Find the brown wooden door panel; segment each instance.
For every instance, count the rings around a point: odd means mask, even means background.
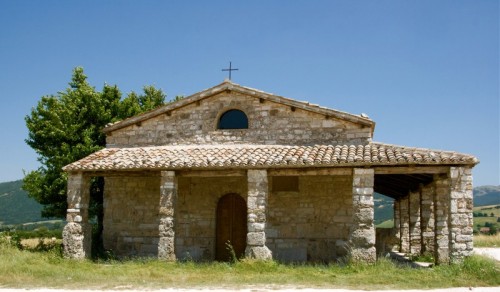
[[[216,230],[216,260],[223,261],[227,261],[231,259],[226,243],[230,242],[238,258],[242,257],[244,254],[246,246],[247,224],[247,209],[245,200],[240,196],[236,194],[228,194],[220,198],[217,207]]]

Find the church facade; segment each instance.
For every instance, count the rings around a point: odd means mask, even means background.
[[[439,264],[458,261],[472,252],[472,169],[479,161],[473,156],[454,152],[416,148],[373,142],[375,123],[365,116],[355,115],[302,102],[242,86],[227,80],[218,85],[149,112],[109,125],[103,130],[107,136],[107,147],[65,167],[68,177],[68,197],[67,224],[63,232],[64,254],[72,259],[90,256],[91,230],[88,215],[90,181],[92,177],[105,177],[103,246],[118,256],[149,256],[171,261],[189,259],[199,261],[228,260],[232,251],[236,256],[288,262],[331,262],[347,257],[355,261],[374,262],[378,253],[388,248],[411,254],[432,253]],[[394,208],[395,226],[388,235],[380,236],[374,225],[374,191],[395,198]]]

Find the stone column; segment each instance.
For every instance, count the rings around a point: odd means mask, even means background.
[[[421,230],[421,199],[419,191],[411,191],[409,194],[409,216],[410,222],[409,226],[410,244],[410,253],[413,255],[419,255],[421,252],[421,235],[422,237]]]
[[[435,223],[434,214],[434,203],[433,199],[434,191],[434,185],[431,184],[421,187],[421,220],[422,242],[422,253],[434,253],[434,237],[435,233],[434,228]]]
[[[245,251],[246,257],[262,260],[272,260],[272,253],[266,245],[266,236],[265,232],[266,224],[266,213],[268,190],[268,183],[267,170],[248,170],[247,175],[248,183],[247,212],[248,231],[247,236],[247,246]]]
[[[405,253],[410,253],[410,227],[409,204],[409,195],[405,195],[407,196],[400,198],[400,252]]]
[[[398,199],[394,199],[394,207],[393,205],[394,213],[394,235],[397,240],[398,245],[398,249],[400,252],[401,248],[401,226],[400,215],[401,217],[400,211],[400,207],[401,201],[398,197]]]
[[[177,191],[178,185],[177,178],[174,171],[161,171],[160,195],[159,208],[159,231],[158,254],[158,258],[167,261],[176,261],[175,250],[175,243],[174,220],[175,205],[177,196]]]
[[[450,194],[450,250],[451,248],[450,258],[452,262],[459,262],[463,260],[464,256],[469,256],[472,254],[473,244],[473,204],[472,175],[471,168],[467,167],[450,167],[450,174],[451,183]]]
[[[437,264],[449,263],[449,251],[450,239],[449,226],[450,196],[450,180],[447,175],[442,174],[434,176],[435,192],[434,198],[435,218],[435,260]]]
[[[376,260],[375,235],[374,216],[373,188],[374,184],[374,169],[363,169],[355,168],[353,171],[353,192],[352,196],[353,206],[353,218],[349,236],[350,252],[351,261],[357,262],[374,263]]]
[[[90,177],[85,176],[81,173],[70,173],[68,177],[67,188],[67,201],[68,205],[67,214],[67,223],[63,230],[63,236],[64,256],[68,258],[79,259],[89,258],[91,255],[91,244],[92,228],[88,221],[88,211],[90,195]]]

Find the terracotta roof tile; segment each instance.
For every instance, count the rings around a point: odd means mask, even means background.
[[[278,145],[250,145],[246,144],[228,145],[188,145],[123,148],[107,148],[96,152],[78,161],[63,167],[65,171],[144,170],[185,169],[210,169],[272,167],[283,168],[291,167],[366,166],[402,165],[475,164],[479,162],[474,156],[452,152],[400,146],[378,143],[371,143],[367,145],[324,145],[302,146]]]

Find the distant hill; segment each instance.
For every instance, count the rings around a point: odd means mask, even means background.
[[[473,192],[474,194],[474,205],[476,206],[480,206],[493,205],[500,204],[500,186],[481,186],[474,188]]]
[[[11,225],[20,224],[28,222],[35,222],[47,219],[42,219],[41,214],[42,206],[33,199],[28,197],[27,193],[21,189],[22,184],[22,180],[0,183],[0,225]]]
[[[393,219],[393,209],[394,199],[391,198],[380,194],[375,192],[374,197],[374,205],[375,221],[375,225],[377,225],[385,221]]]

